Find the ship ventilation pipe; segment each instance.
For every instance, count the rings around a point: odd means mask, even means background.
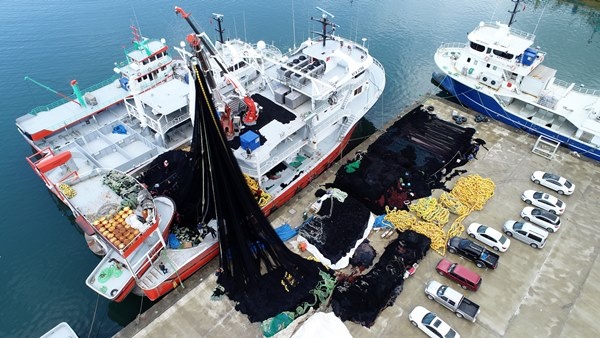
[[[79,103],[82,107],[86,107],[86,105],[85,100],[84,100],[80,90],[78,84],[76,80],[72,80],[71,83],[71,85]]]

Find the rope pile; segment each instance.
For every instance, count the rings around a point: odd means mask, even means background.
[[[426,221],[417,221],[417,217],[407,211],[395,209],[391,210],[386,205],[386,215],[384,219],[392,224],[400,231],[412,230],[431,238],[431,248],[443,256],[445,255],[447,240],[454,236],[460,236],[465,229],[461,222],[474,210],[481,210],[485,204],[494,194],[495,184],[489,179],[485,179],[478,175],[470,175],[459,179],[450,193],[441,193],[439,205],[435,198],[422,198],[408,206],[410,210]],[[450,211],[458,216],[446,233],[442,228],[448,221]]]
[[[271,195],[266,192],[259,187],[258,183],[255,179],[250,176],[246,174],[244,174],[245,180],[251,191],[256,200],[257,200],[259,207],[264,208],[262,207],[266,206],[271,199]]]
[[[71,199],[76,196],[77,193],[72,187],[65,183],[61,183],[59,186],[59,190],[63,193],[63,195],[69,199]]]
[[[395,209],[391,210],[386,205],[386,213],[385,220],[393,224],[395,228],[401,231],[412,230],[428,237],[431,239],[431,248],[442,255],[445,249],[446,235],[441,227],[431,222],[417,221],[417,218],[408,211]]]
[[[463,232],[465,228],[462,222],[473,210],[481,210],[485,204],[494,194],[495,185],[491,179],[482,177],[478,175],[470,175],[465,177],[461,177],[457,182],[455,186],[447,197],[443,197],[445,205],[451,205],[450,209],[454,208],[459,212],[459,216],[452,224],[447,235],[448,239],[454,236],[460,236]]]
[[[448,221],[449,217],[449,212],[446,208],[439,204],[435,198],[431,197],[428,197],[419,199],[408,206],[410,211],[414,212],[420,217],[426,221],[434,223],[439,225],[443,227]]]

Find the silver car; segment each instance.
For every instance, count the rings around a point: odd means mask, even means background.
[[[545,246],[548,235],[547,231],[527,222],[523,222],[510,220],[503,225],[503,230],[507,236],[512,237],[529,245],[534,248],[541,248]]]

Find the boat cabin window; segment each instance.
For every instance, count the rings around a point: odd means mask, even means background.
[[[354,94],[355,96],[361,93],[362,91],[362,86],[359,87],[354,90]]]
[[[514,57],[514,55],[509,53],[497,50],[493,50],[493,54],[500,57],[510,60],[512,60]]]
[[[470,45],[471,49],[475,50],[479,52],[483,52],[485,50],[485,46],[478,44],[474,42],[470,42]]]
[[[471,57],[467,58],[467,62],[470,63],[471,62],[471,58],[469,58]]]

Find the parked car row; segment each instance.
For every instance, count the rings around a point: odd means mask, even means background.
[[[489,247],[496,251],[506,252],[510,246],[511,241],[508,237],[524,242],[534,248],[540,248],[544,247],[549,234],[558,231],[561,226],[560,216],[566,211],[566,203],[547,193],[533,190],[526,190],[520,198],[525,202],[536,207],[528,206],[522,209],[520,216],[526,221],[507,220],[503,226],[503,233],[486,225],[474,221],[466,230],[468,236]],[[425,293],[428,298],[437,302],[456,314],[460,318],[475,322],[480,310],[478,305],[447,285],[432,280],[425,286]],[[447,243],[447,249],[450,253],[459,255],[475,263],[476,267],[496,269],[498,265],[499,255],[489,250],[484,246],[465,238],[454,236]],[[431,337],[461,337],[458,333],[434,313],[421,306],[416,306],[409,315],[410,322]],[[452,262],[443,257],[436,266],[436,271],[441,275],[457,283],[465,290],[477,291],[483,281],[479,274],[460,264]],[[556,191],[559,195],[572,195],[575,189],[575,185],[565,178],[555,174],[536,170],[531,176],[531,180],[535,183]]]

